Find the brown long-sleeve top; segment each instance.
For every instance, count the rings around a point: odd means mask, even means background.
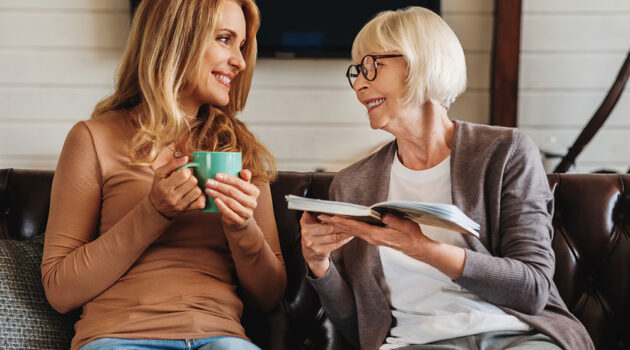
[[[232,230],[222,224],[218,213],[189,212],[168,220],[155,210],[148,198],[154,175],[152,167],[131,165],[128,155],[128,144],[135,130],[126,112],[113,112],[90,120],[77,123],[68,134],[58,164],[53,183],[42,265],[42,278],[48,301],[57,310],[64,313],[83,306],[82,316],[75,326],[76,334],[72,342],[72,349],[76,349],[94,339],[105,337],[141,339],[172,339],[201,338],[226,335],[247,338],[240,323],[243,305],[237,293],[237,287],[263,309],[269,309],[280,300],[286,285],[286,276],[281,254],[268,184],[259,185],[261,191],[254,217],[243,229]]]

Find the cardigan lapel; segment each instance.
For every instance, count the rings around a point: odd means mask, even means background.
[[[474,200],[480,195],[470,183],[470,178],[471,168],[470,159],[475,156],[469,152],[474,152],[471,142],[474,141],[467,138],[467,134],[464,129],[470,126],[469,122],[453,121],[455,125],[455,130],[451,148],[450,172],[451,176],[451,199],[453,204],[474,220],[475,218],[473,214]],[[491,254],[483,243],[487,241],[486,222],[479,222],[481,227],[479,231],[480,237],[479,239],[471,235],[464,235],[464,238],[470,248],[475,251]]]
[[[391,326],[390,293],[385,280],[378,247],[356,238],[348,245],[354,245],[352,250],[353,254],[345,259],[353,283],[363,284],[366,288],[355,291],[356,306],[369,304],[369,306],[360,308],[357,315],[359,324],[370,324],[376,326],[375,328],[359,329],[362,349],[379,349],[382,340],[388,333]],[[371,183],[360,184],[356,187],[367,192],[362,197],[366,200],[364,204],[369,205],[387,200],[389,191],[389,183],[391,167],[397,146],[395,140],[379,150],[365,167],[361,169],[363,174],[370,174]]]

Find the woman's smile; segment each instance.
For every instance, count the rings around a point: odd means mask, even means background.
[[[212,72],[212,76],[222,84],[227,87],[230,88],[230,83],[233,78],[233,75],[228,73],[222,72]]]
[[[386,99],[384,98],[376,98],[374,99],[370,99],[364,102],[367,107],[369,112],[379,107],[384,103]]]

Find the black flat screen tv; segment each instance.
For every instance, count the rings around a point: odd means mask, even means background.
[[[257,37],[260,57],[350,57],[351,46],[355,36],[364,25],[378,13],[385,10],[399,9],[411,6],[422,6],[440,14],[440,0],[257,0],[261,15],[261,26]]]
[[[349,58],[352,44],[354,38],[363,25],[381,11],[404,8],[410,6],[422,6],[440,14],[440,0],[256,0],[261,13],[261,26],[257,36],[260,57],[314,57]],[[130,0],[132,13],[140,0]]]

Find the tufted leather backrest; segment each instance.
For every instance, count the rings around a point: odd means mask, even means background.
[[[53,176],[53,172],[49,171],[22,170],[12,169],[0,169],[0,239],[8,238],[22,240],[35,236],[44,232],[47,220],[50,200],[50,194]]]
[[[598,349],[630,349],[630,175],[600,174],[550,174],[548,178],[555,197],[555,211],[553,221],[555,232],[553,243],[553,248],[556,254],[556,271],[554,279],[561,295],[570,310],[585,325]]]
[[[556,254],[556,273],[554,278],[563,299],[569,308],[585,325],[598,349],[630,349],[630,175],[602,174],[553,174],[548,176],[555,198],[554,229],[553,248]],[[288,284],[284,299],[276,310],[265,315],[246,305],[243,322],[249,336],[264,349],[282,350],[311,349],[329,350],[350,348],[323,313],[317,296],[304,277],[306,270],[300,247],[299,219],[301,212],[286,210],[285,194],[304,195],[315,198],[328,198],[328,187],[335,173],[312,173],[280,172],[278,180],[271,185],[275,213],[283,255],[287,266]],[[4,169],[0,171],[0,238],[24,239],[44,232],[47,216],[52,172]]]

